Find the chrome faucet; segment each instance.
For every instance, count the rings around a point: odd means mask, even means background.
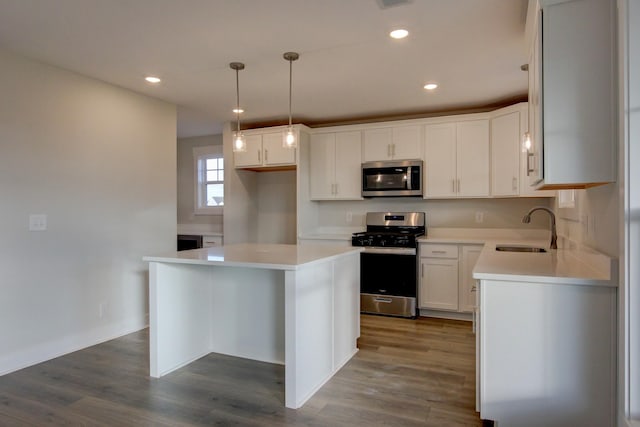
[[[556,223],[555,216],[554,212],[550,209],[545,207],[538,206],[531,209],[522,219],[522,223],[530,223],[531,219],[531,215],[534,211],[541,210],[548,212],[550,216],[551,220],[551,238],[550,249],[557,249],[557,240]]]

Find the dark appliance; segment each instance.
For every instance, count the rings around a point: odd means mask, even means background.
[[[352,246],[364,247],[364,251],[360,253],[361,312],[394,316],[415,318],[417,314],[418,262],[417,249],[419,237],[426,235],[425,212],[369,212],[366,216],[366,231],[352,234]]]
[[[177,239],[177,251],[189,250],[194,249],[198,249],[203,247],[203,240],[202,235],[192,235],[178,234]]]
[[[405,160],[401,161],[389,161],[367,162],[362,164],[362,197],[390,197],[411,196],[413,197],[422,196],[422,174],[423,162],[420,160]]]

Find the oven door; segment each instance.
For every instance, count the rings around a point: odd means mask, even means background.
[[[361,311],[367,313],[382,314],[405,317],[416,317],[416,303],[418,268],[416,250],[399,248],[367,248],[361,254]]]

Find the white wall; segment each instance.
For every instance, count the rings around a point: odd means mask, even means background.
[[[147,311],[147,264],[141,260],[143,255],[174,250],[176,229],[176,114],[174,106],[85,77],[23,58],[0,49],[0,198],[2,202],[0,231],[0,374],[145,327]],[[28,225],[29,214],[47,214],[48,230],[30,233]]]
[[[532,216],[532,224],[523,224],[521,220],[530,208],[537,206],[549,206],[549,198],[522,198],[488,199],[432,200],[424,200],[420,198],[375,198],[362,201],[338,201],[316,202],[318,206],[318,227],[365,227],[365,213],[371,211],[421,211],[426,212],[427,228],[434,227],[469,228],[506,228],[549,229],[549,217],[542,214]],[[483,223],[476,223],[476,215],[479,211],[483,217]],[[352,222],[347,221],[347,212],[351,212]]]
[[[223,215],[195,215],[194,184],[194,164],[193,147],[214,146],[222,150],[222,134],[197,137],[178,139],[177,150],[177,218],[178,224],[185,225],[202,225],[206,231],[222,232],[223,226]]]
[[[583,190],[575,190],[576,204],[573,212],[567,218],[563,216],[563,212],[555,204],[555,210],[558,217],[558,234],[578,244],[585,245],[617,258],[619,251],[618,219],[619,209],[618,184],[614,183]]]
[[[281,171],[277,172],[263,172],[257,174],[257,200],[258,206],[257,225],[257,243],[266,243],[296,244],[297,240],[296,229],[296,171]]]

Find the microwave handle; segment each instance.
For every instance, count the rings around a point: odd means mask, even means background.
[[[408,166],[407,169],[407,188],[408,190],[412,190],[412,175],[411,170],[412,172],[412,166]]]

